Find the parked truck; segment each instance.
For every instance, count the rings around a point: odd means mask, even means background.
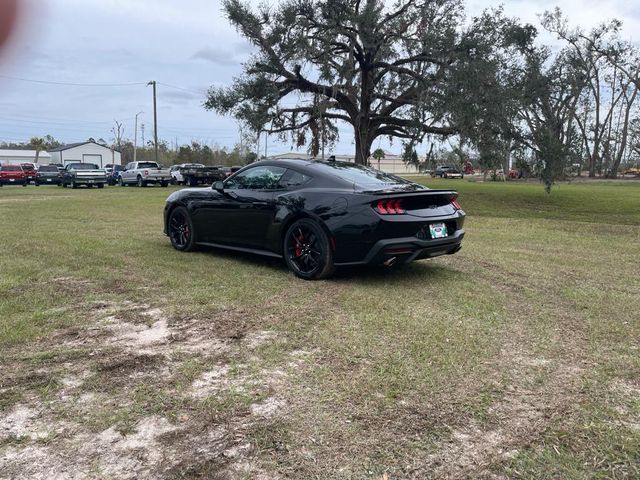
[[[70,186],[74,189],[81,185],[85,185],[92,188],[95,184],[99,188],[103,188],[105,185],[107,180],[106,171],[100,168],[95,164],[89,163],[68,163],[65,167],[61,175],[61,186],[65,187]]]
[[[158,184],[164,187],[168,186],[172,179],[169,169],[162,168],[157,162],[144,161],[140,162],[129,162],[119,174],[118,179],[119,186],[136,185],[140,187],[145,187],[150,184]]]
[[[216,181],[223,180],[227,177],[224,166],[202,166],[189,166],[179,169],[179,173],[182,178],[185,185],[194,186],[201,184],[212,184]]]

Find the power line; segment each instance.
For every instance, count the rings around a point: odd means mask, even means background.
[[[157,82],[158,85],[162,85],[163,86],[180,90],[187,92],[194,93],[203,94],[207,94],[207,91],[205,90],[194,89],[181,87],[161,82]]]
[[[120,87],[131,86],[146,85],[145,82],[117,83],[79,83],[61,82],[42,80],[30,79],[18,77],[9,76],[5,75],[0,75],[0,78],[4,78],[12,80],[43,84],[86,87]]]

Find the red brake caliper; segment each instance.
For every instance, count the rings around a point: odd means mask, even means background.
[[[304,240],[304,238],[302,234],[301,233],[300,238],[296,238],[296,249],[295,251],[296,257],[300,257],[301,253],[301,242],[305,241]]]

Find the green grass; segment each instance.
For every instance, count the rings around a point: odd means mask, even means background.
[[[94,365],[83,389],[117,396],[127,389],[131,403],[97,410],[84,421],[91,431],[114,426],[128,433],[142,415],[163,415],[171,419],[199,416],[213,422],[245,415],[250,405],[274,393],[288,404],[286,416],[244,430],[262,466],[301,478],[378,478],[388,472],[391,478],[430,474],[434,457],[452,455],[451,464],[462,460],[447,450],[450,440],[479,430],[494,435],[509,456],[491,455],[486,468],[513,478],[632,478],[640,476],[640,313],[640,182],[559,184],[548,195],[534,183],[445,181],[417,178],[433,188],[457,188],[467,217],[465,245],[459,254],[389,270],[346,270],[327,281],[305,282],[297,279],[277,261],[208,250],[187,254],[174,251],[162,233],[162,207],[171,189],[108,188],[103,190],[46,188],[0,189],[2,255],[0,265],[0,358],[13,387],[0,392],[0,409],[7,409],[31,395],[53,402],[66,366],[89,360],[87,348],[72,348],[57,344],[68,335],[80,335],[96,322],[92,306],[101,302],[143,303],[165,310],[175,328],[195,322],[207,328],[207,335],[233,340],[253,331],[276,331],[277,340],[229,357],[176,356],[166,380],[148,372],[128,383],[127,376],[113,377]],[[285,386],[260,385],[255,391],[234,389],[199,401],[185,400],[192,381],[209,367],[226,361],[235,379],[255,379],[275,369],[288,373]],[[50,367],[54,378],[28,382],[18,371]],[[460,466],[470,477],[479,476],[472,465]],[[303,351],[302,361],[292,363],[292,353]]]

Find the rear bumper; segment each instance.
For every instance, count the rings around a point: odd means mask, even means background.
[[[107,181],[105,177],[100,177],[102,178],[76,178],[70,180],[78,185],[87,185],[106,184]]]
[[[36,177],[35,182],[41,184],[60,184],[62,180],[61,179],[60,177]]]
[[[0,184],[3,185],[22,185],[28,182],[27,178],[23,178],[17,179],[19,178],[13,179],[5,178],[1,178],[0,180]]]
[[[363,260],[352,262],[336,263],[335,266],[360,265],[382,265],[386,263],[409,263],[420,259],[431,258],[443,255],[457,253],[461,248],[461,243],[465,233],[463,229],[459,229],[452,235],[446,238],[431,240],[422,240],[416,237],[410,237],[380,240],[375,243]]]
[[[172,178],[173,177],[156,177],[146,176],[148,177],[143,177],[143,181],[144,181],[149,184],[150,183],[170,183]]]

